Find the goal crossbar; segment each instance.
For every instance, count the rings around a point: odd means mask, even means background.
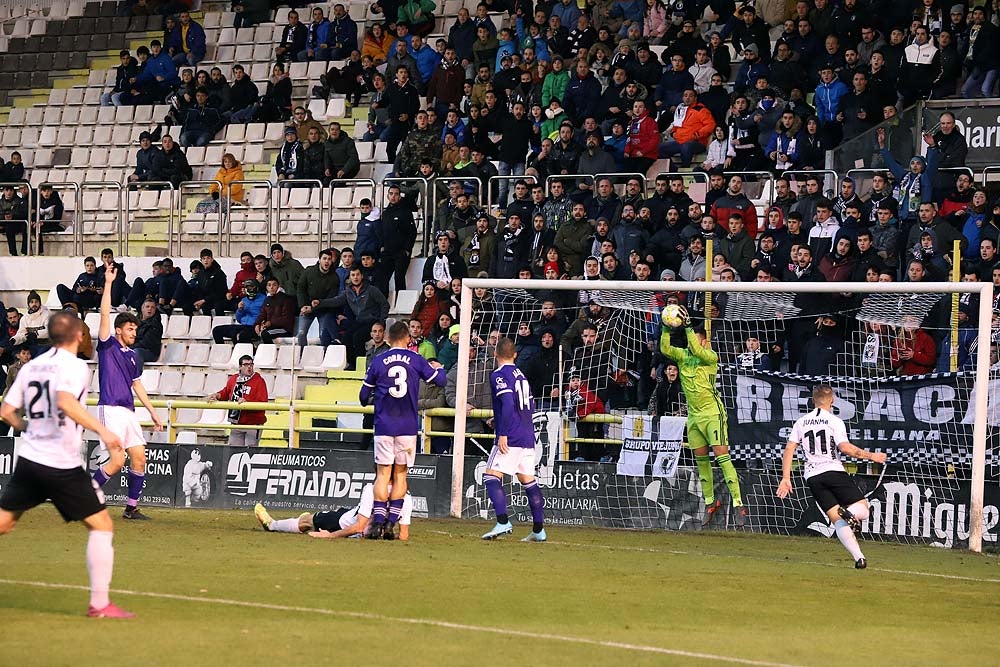
[[[875,294],[947,294],[958,293],[979,294],[978,340],[990,340],[993,293],[993,286],[991,282],[951,283],[941,282],[919,283],[896,282],[888,283],[826,282],[787,283],[654,281],[609,281],[467,278],[462,281],[457,379],[450,514],[456,517],[461,517],[470,365],[469,351],[471,344],[472,301],[474,289],[562,290],[662,292],[773,293],[844,293],[861,292]],[[975,382],[982,390],[975,392],[969,545],[970,551],[981,552],[983,537],[983,509],[989,390],[990,345],[977,345]]]

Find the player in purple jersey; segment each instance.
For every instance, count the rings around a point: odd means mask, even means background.
[[[374,425],[375,459],[377,470],[374,486],[374,504],[371,529],[367,536],[372,539],[395,539],[394,526],[399,522],[407,489],[407,469],[414,464],[419,426],[418,404],[419,384],[421,379],[444,387],[447,376],[439,362],[429,362],[419,354],[406,348],[410,339],[407,324],[396,321],[389,330],[390,349],[374,357],[369,366],[358,397],[364,406],[374,393],[375,420]],[[389,489],[390,479],[392,486],[391,495]]]
[[[118,273],[117,267],[112,263],[105,269],[105,286],[101,301],[98,352],[99,389],[98,414],[100,421],[121,439],[124,449],[108,449],[102,440],[108,459],[95,470],[94,479],[101,487],[124,467],[127,452],[130,464],[127,476],[127,502],[123,519],[145,520],[149,518],[138,509],[138,503],[143,489],[146,460],[144,439],[134,408],[133,391],[150,414],[156,430],[161,432],[163,425],[140,380],[141,373],[136,354],[131,348],[135,341],[139,321],[136,316],[128,312],[118,314],[114,322],[114,336],[111,335],[111,287]]]
[[[517,355],[515,344],[510,338],[501,338],[494,351],[498,366],[491,375],[490,383],[496,441],[487,462],[487,468],[483,479],[497,518],[495,527],[481,537],[485,540],[492,540],[513,531],[507,511],[507,500],[502,486],[503,474],[516,475],[525,492],[532,515],[532,532],[521,541],[528,542],[544,542],[548,538],[544,529],[544,498],[535,478],[535,436],[533,422],[534,404],[529,382],[514,362]]]

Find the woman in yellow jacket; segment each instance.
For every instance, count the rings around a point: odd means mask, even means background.
[[[367,55],[371,56],[376,65],[381,64],[386,62],[390,54],[392,46],[395,40],[390,34],[386,32],[381,24],[376,23],[367,29],[363,42],[361,53],[362,56]]]
[[[196,206],[196,212],[203,213],[213,213],[218,212],[221,201],[223,212],[227,210],[230,203],[237,205],[243,205],[245,201],[244,189],[242,184],[233,182],[245,180],[242,166],[231,153],[225,153],[222,159],[222,165],[215,177],[222,185],[222,192],[216,183],[211,186],[211,198],[203,200]]]

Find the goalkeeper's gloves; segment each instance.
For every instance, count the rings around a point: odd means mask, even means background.
[[[692,325],[692,320],[689,312],[686,307],[680,305],[679,310],[680,314],[683,328],[690,328]]]

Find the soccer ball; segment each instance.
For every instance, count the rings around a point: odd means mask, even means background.
[[[675,328],[680,327],[683,323],[683,319],[681,310],[679,305],[671,304],[662,309],[661,315],[661,319],[664,325],[671,328]]]

